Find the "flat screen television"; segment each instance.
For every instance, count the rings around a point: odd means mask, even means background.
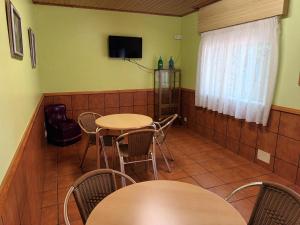
[[[136,37],[116,36],[109,36],[108,39],[109,57],[114,58],[142,58],[142,38],[140,37]]]

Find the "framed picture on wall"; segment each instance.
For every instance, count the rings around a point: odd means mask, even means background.
[[[36,50],[35,35],[31,28],[29,28],[28,31],[29,40],[30,52],[31,60],[32,68],[36,68]]]
[[[23,47],[22,32],[21,21],[21,17],[17,10],[14,6],[11,1],[7,0],[6,1],[6,6],[8,25],[8,29],[10,44],[11,53],[12,57],[19,59],[23,59]]]

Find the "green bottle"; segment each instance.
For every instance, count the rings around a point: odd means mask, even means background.
[[[161,55],[158,61],[158,68],[159,70],[163,69],[163,61]]]
[[[174,61],[172,57],[172,55],[169,60],[169,68],[170,70],[174,69]]]

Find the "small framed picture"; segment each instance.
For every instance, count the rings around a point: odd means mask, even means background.
[[[30,52],[31,60],[32,68],[36,68],[36,50],[35,35],[31,28],[28,29],[29,40]]]
[[[23,47],[22,32],[21,21],[21,17],[17,10],[11,2],[12,1],[6,0],[6,6],[8,25],[8,30],[9,34],[10,44],[11,53],[12,57],[19,59],[23,59]]]

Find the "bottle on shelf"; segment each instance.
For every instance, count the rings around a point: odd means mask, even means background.
[[[161,55],[158,61],[158,68],[159,70],[163,69],[163,61]]]
[[[172,57],[172,55],[169,60],[169,69],[171,70],[175,69],[174,66],[174,61]]]

